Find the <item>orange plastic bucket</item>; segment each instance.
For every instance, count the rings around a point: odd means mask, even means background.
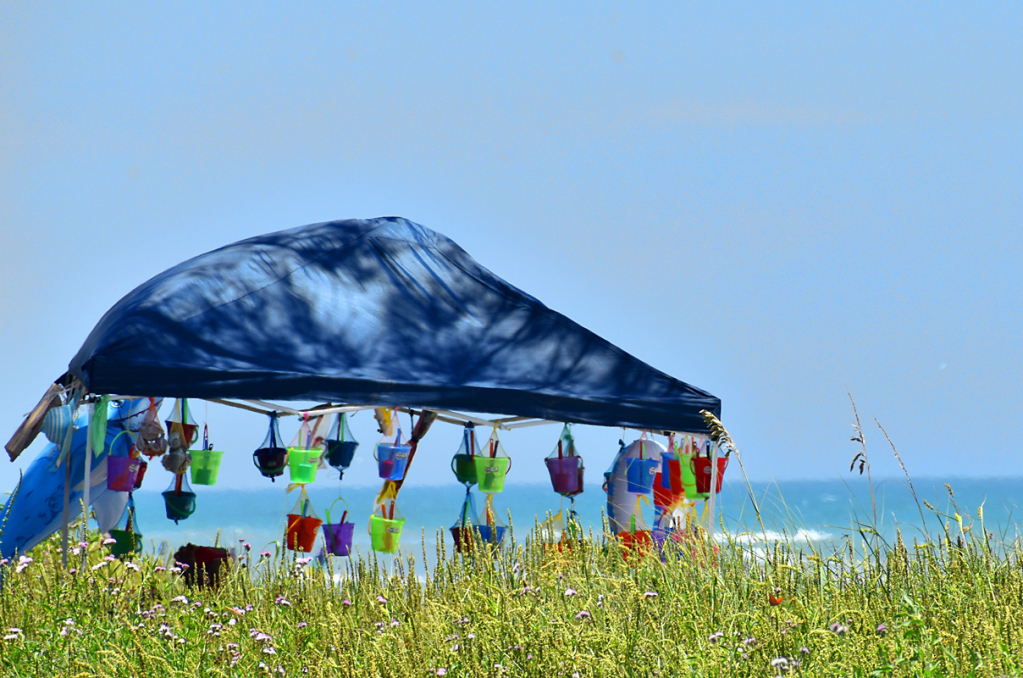
[[[309,516],[305,517],[295,514],[287,514],[286,540],[287,548],[293,550],[307,553],[312,551],[321,526],[323,521],[317,518]]]

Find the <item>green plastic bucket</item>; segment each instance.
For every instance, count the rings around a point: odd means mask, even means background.
[[[291,483],[306,484],[314,482],[319,458],[323,450],[317,449],[288,448],[288,461]]]
[[[401,534],[405,523],[405,519],[388,519],[373,515],[370,520],[370,531],[372,546],[372,550],[382,553],[393,553],[397,551]]]
[[[214,450],[203,449],[191,451],[192,458],[191,473],[191,483],[197,485],[215,485],[217,479],[223,452]]]
[[[681,478],[685,496],[688,499],[694,501],[703,497],[697,493],[695,468],[692,462],[693,455],[690,453],[683,453],[680,457],[680,462]]]
[[[486,493],[495,493],[503,491],[506,476],[510,469],[510,459],[506,457],[496,457],[476,456],[474,459],[479,491]]]
[[[165,500],[165,506],[167,518],[176,522],[187,518],[195,512],[196,508],[196,495],[192,492],[183,492],[176,494],[174,490],[169,490],[162,493]]]
[[[133,532],[117,529],[111,529],[109,533],[111,537],[116,543],[109,545],[110,552],[116,556],[123,556],[132,553],[141,553],[143,546],[143,535]]]
[[[475,461],[478,457],[468,454],[455,454],[452,459],[451,467],[455,475],[458,482],[471,486],[477,484],[477,473]]]

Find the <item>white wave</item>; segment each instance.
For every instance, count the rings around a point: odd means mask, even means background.
[[[771,530],[767,530],[763,532],[751,532],[735,534],[720,534],[714,535],[719,542],[725,542],[732,540],[741,543],[750,543],[767,541],[794,542],[811,542],[828,541],[834,536],[830,533],[811,529],[800,528],[794,534],[787,534]]]

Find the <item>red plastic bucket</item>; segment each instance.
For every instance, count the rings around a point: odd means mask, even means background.
[[[143,479],[148,466],[148,464],[145,460],[139,459],[140,465],[135,481],[134,485],[134,489],[139,489],[142,485]]]
[[[662,466],[660,476],[660,483],[664,490],[670,490],[675,493],[681,492],[683,487],[681,461],[676,453],[671,452],[662,453]]]
[[[294,514],[287,514],[288,523],[286,530],[286,543],[288,549],[309,553],[313,550],[322,520],[309,516],[304,517]]]
[[[707,457],[694,457],[692,460],[693,468],[696,478],[696,489],[698,494],[709,495],[712,475],[711,459]],[[727,466],[728,461],[728,457],[717,457],[717,480],[715,489],[715,493],[721,493],[724,472]]]
[[[668,489],[664,487],[662,473],[656,473],[653,485],[653,502],[656,507],[665,508],[672,506],[685,496],[683,489],[680,484],[677,490]]]
[[[470,524],[463,526],[455,526],[450,528],[453,539],[456,552],[461,553],[466,553],[471,552],[475,544],[476,539],[479,539],[478,534],[474,534],[476,528]]]
[[[141,464],[139,460],[127,457],[107,456],[107,488],[112,491],[129,492],[135,488],[136,480]]]
[[[634,532],[624,531],[617,534],[619,542],[619,548],[624,559],[631,564],[634,559],[641,559],[649,553],[653,547],[653,540],[650,531],[644,530]]]

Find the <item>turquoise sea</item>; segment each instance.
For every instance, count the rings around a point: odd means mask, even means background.
[[[857,525],[874,523],[874,505],[880,534],[890,540],[899,527],[908,540],[924,536],[921,510],[931,535],[940,530],[939,515],[922,505],[925,499],[941,514],[953,516],[957,511],[969,520],[983,505],[985,528],[1007,543],[1018,538],[1017,503],[1023,495],[1023,479],[915,479],[919,508],[904,479],[874,481],[874,503],[868,483],[858,477],[849,480],[754,482],[750,487],[760,507],[766,532],[760,529],[747,486],[739,481],[726,482],[717,504],[725,531],[744,540],[786,539],[820,548],[843,544],[847,537],[858,538]],[[234,545],[246,540],[256,552],[274,549],[282,540],[287,514],[297,499],[298,492],[286,493],[286,483],[267,483],[267,488],[248,490],[196,487],[198,508],[192,516],[176,524],[166,518],[160,491],[141,490],[136,493],[137,523],[149,550],[167,553],[184,543]],[[407,522],[400,541],[402,549],[421,558],[424,542],[428,560],[434,560],[440,530],[449,553],[453,546],[448,528],[455,523],[464,498],[465,488],[455,483],[446,486],[404,487],[396,506]],[[546,484],[510,484],[494,500],[494,506],[506,522],[511,521],[516,539],[523,539],[537,518],[570,506]],[[315,511],[321,519],[339,495],[347,502],[350,520],[356,524],[354,543],[362,555],[369,552],[370,538],[367,527],[377,488],[349,488],[335,479],[322,479],[307,487]],[[584,526],[599,535],[606,496],[594,482],[577,499],[575,507]],[[337,502],[332,516],[336,519],[345,508],[342,502]],[[476,508],[483,509],[482,497],[476,494]],[[954,495],[943,484],[949,482]]]

